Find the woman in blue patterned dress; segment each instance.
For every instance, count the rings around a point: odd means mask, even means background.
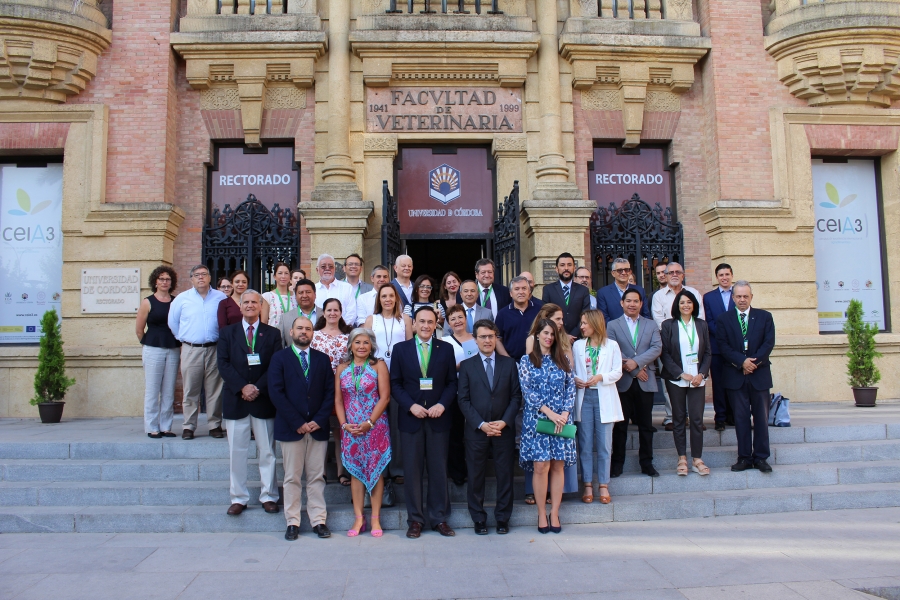
[[[348,537],[355,537],[365,530],[365,518],[363,513],[365,492],[369,492],[371,499],[371,532],[374,537],[381,537],[380,512],[384,487],[382,473],[391,459],[390,428],[386,410],[390,400],[390,382],[388,369],[384,362],[376,358],[375,334],[371,329],[358,328],[349,333],[348,352],[336,370],[335,409],[341,429],[342,461],[347,471],[352,475],[351,492],[356,520],[353,528],[348,531]]]
[[[577,458],[575,440],[536,432],[538,418],[553,421],[557,434],[564,425],[572,423],[576,394],[574,375],[565,351],[557,339],[558,331],[556,324],[548,319],[542,319],[538,324],[533,350],[519,361],[519,373],[524,403],[523,426],[520,449],[520,465],[527,471],[533,471],[533,483],[538,513],[538,531],[560,533],[559,508],[562,501],[564,468],[575,464]],[[548,521],[545,501],[548,489],[548,474],[550,483],[551,511]]]

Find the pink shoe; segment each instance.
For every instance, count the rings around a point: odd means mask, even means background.
[[[356,537],[361,533],[365,531],[366,525],[366,520],[364,514],[362,517],[363,521],[362,525],[359,530],[350,529],[347,533],[347,537]]]
[[[372,529],[370,534],[374,537],[378,538],[382,537],[383,533],[383,529]],[[370,515],[374,522],[374,519],[378,519],[381,515]]]

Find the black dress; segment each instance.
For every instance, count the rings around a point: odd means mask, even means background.
[[[153,347],[164,348],[173,348],[180,347],[181,343],[174,336],[168,326],[168,317],[171,301],[167,302],[163,302],[157,299],[154,294],[147,297],[150,303],[150,311],[147,318],[147,329],[141,340],[141,344]]]

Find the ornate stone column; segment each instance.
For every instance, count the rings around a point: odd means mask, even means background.
[[[383,181],[387,180],[393,188],[393,165],[398,149],[398,139],[396,134],[367,134],[364,138],[364,198],[374,203],[374,211],[371,217],[372,226],[364,242],[366,272],[381,262],[381,244],[380,229],[383,217],[382,210],[382,195]]]
[[[493,140],[492,153],[496,162],[497,184],[497,202],[500,203],[511,191],[515,181],[519,181],[520,191],[520,197],[528,197],[527,180],[527,135],[496,135]]]

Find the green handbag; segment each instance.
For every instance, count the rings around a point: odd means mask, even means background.
[[[552,421],[545,419],[538,419],[537,422],[536,431],[543,434],[552,435],[569,439],[575,439],[577,430],[576,424],[566,424],[558,434],[555,430],[555,425]]]

